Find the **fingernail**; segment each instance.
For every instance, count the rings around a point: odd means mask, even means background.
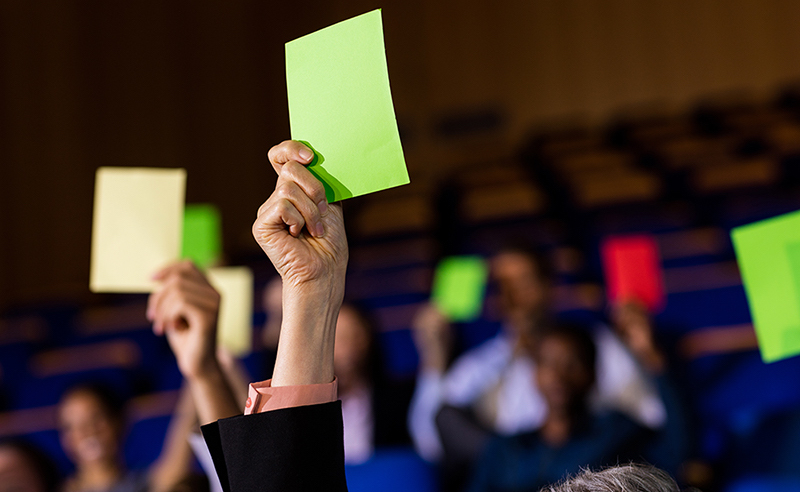
[[[321,237],[324,235],[325,231],[324,226],[322,222],[318,222],[315,228],[316,230],[316,235],[317,237]]]
[[[310,161],[313,157],[313,153],[309,150],[305,148],[304,148],[299,151],[299,153],[300,157],[305,161]]]
[[[328,207],[327,199],[323,199],[317,204],[320,211],[320,213],[324,215],[327,211]]]

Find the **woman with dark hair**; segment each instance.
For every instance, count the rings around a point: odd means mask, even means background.
[[[375,323],[367,311],[357,304],[344,302],[337,318],[333,364],[338,383],[339,397],[342,402],[343,421],[344,427],[345,460],[347,464],[358,464],[367,461],[378,447],[409,444],[410,440],[405,427],[406,415],[411,393],[410,387],[391,383],[385,375],[377,342]]]
[[[126,470],[122,454],[125,427],[123,402],[108,388],[97,384],[85,384],[71,388],[63,395],[58,407],[58,417],[60,438],[63,449],[75,466],[75,471],[66,481],[63,488],[65,492],[112,492],[133,492],[142,491],[165,492],[170,490],[190,473],[191,453],[187,438],[196,421],[189,396],[183,392],[175,411],[160,458],[150,469],[143,471]]]
[[[60,478],[56,465],[48,455],[27,441],[17,438],[11,438],[0,441],[0,492],[56,492],[59,486]]]

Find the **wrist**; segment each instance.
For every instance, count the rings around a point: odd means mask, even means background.
[[[340,283],[333,279],[323,282],[306,282],[299,284],[285,283],[283,291],[283,314],[281,331],[272,383],[275,387],[281,386],[330,383],[333,379],[333,353],[336,324],[344,293],[344,280],[342,275]]]
[[[214,382],[223,377],[221,368],[215,356],[210,356],[194,363],[190,366],[180,365],[181,373],[189,384],[203,384],[210,381]]]

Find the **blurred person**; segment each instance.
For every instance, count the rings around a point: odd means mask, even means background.
[[[104,491],[125,492],[142,491],[167,492],[187,476],[191,466],[191,452],[186,438],[196,422],[186,392],[182,392],[169,427],[162,452],[159,458],[148,470],[138,471],[128,470],[124,463],[122,448],[125,428],[123,402],[116,397],[110,389],[94,384],[86,384],[70,388],[62,397],[57,410],[60,441],[67,456],[75,466],[75,472],[65,480],[64,492]]]
[[[479,451],[492,434],[510,435],[534,429],[541,425],[547,414],[545,401],[534,383],[535,368],[524,347],[553,323],[553,273],[550,265],[541,253],[528,245],[522,243],[506,246],[491,259],[491,275],[499,289],[503,322],[498,335],[461,355],[448,368],[451,328],[445,317],[431,305],[423,307],[413,321],[414,340],[420,357],[420,369],[409,415],[409,428],[417,451],[430,462],[444,459],[445,466],[458,479],[477,457]],[[592,396],[592,406],[622,410],[640,423],[656,429],[664,423],[665,411],[652,382],[620,340],[608,327],[600,325],[593,330],[593,338],[598,348],[596,389]],[[442,442],[453,437],[454,442]],[[447,431],[440,437],[443,427]]]
[[[411,391],[408,387],[391,381],[385,376],[377,342],[375,324],[364,309],[352,303],[343,303],[337,318],[333,361],[342,408],[344,426],[345,462],[349,464],[359,464],[368,460],[379,447],[411,444],[405,424]]]
[[[687,454],[688,433],[684,413],[667,374],[665,358],[653,342],[651,329],[644,325],[626,327],[629,337],[625,339],[640,364],[652,373],[668,412],[664,427],[659,432],[644,427],[618,411],[600,411],[591,409],[589,397],[595,378],[596,347],[590,334],[580,328],[568,325],[557,325],[543,332],[540,339],[529,347],[535,364],[535,383],[546,404],[547,412],[544,421],[535,431],[493,438],[484,449],[468,490],[472,492],[487,491],[536,490],[550,483],[554,483],[585,468],[594,468],[643,459],[675,473]]]
[[[0,492],[56,492],[60,485],[60,477],[56,466],[52,459],[39,449],[27,441],[16,438],[0,440]]]

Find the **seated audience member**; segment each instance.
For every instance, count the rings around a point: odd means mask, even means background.
[[[337,318],[333,363],[338,385],[339,398],[342,402],[344,432],[345,464],[358,464],[367,461],[378,447],[411,444],[405,424],[410,396],[410,390],[402,385],[390,382],[385,375],[379,354],[373,320],[360,308],[350,303],[343,303]]]
[[[553,323],[553,276],[550,265],[540,252],[525,244],[510,244],[491,259],[491,275],[499,290],[503,320],[501,331],[495,337],[464,353],[448,369],[450,328],[446,319],[432,306],[424,307],[414,320],[414,338],[420,358],[420,370],[409,414],[409,429],[418,453],[428,461],[440,461],[443,467],[443,485],[446,490],[458,490],[489,437],[494,434],[511,435],[538,428],[546,416],[546,404],[534,383],[535,367],[523,347]],[[593,407],[621,410],[643,425],[656,429],[664,423],[665,411],[653,383],[615,333],[601,324],[591,332],[598,348],[596,386],[591,398]]]
[[[8,439],[0,441],[0,492],[55,492],[59,490],[60,480],[59,474],[55,464],[46,454],[31,444],[20,439]]]
[[[590,407],[589,396],[595,381],[596,348],[591,335],[582,329],[567,325],[558,325],[545,331],[530,349],[536,368],[535,383],[545,402],[547,410],[545,419],[535,431],[491,439],[477,463],[469,491],[537,490],[550,483],[554,483],[587,467],[596,468],[634,460],[645,460],[675,472],[685,457],[688,439],[684,416],[667,376],[664,357],[653,343],[650,329],[631,328],[627,341],[637,340],[630,347],[640,364],[652,373],[668,412],[664,427],[657,431],[644,427],[618,411],[597,411]]]
[[[182,395],[173,416],[161,455],[155,464],[145,471],[132,471],[125,468],[122,453],[122,443],[124,435],[123,405],[110,390],[99,385],[87,384],[72,388],[63,395],[58,407],[59,434],[63,449],[75,466],[75,473],[65,480],[64,488],[65,492],[134,491],[167,492],[189,475],[191,466],[191,452],[186,439],[196,421],[193,414],[185,409],[191,402],[187,395]]]
[[[348,252],[340,204],[326,204],[323,186],[302,166],[311,162],[313,153],[299,142],[288,141],[270,149],[269,158],[279,175],[276,190],[260,209],[253,230],[254,236],[283,278],[284,313],[273,380],[250,385],[244,416],[236,415],[235,404],[214,357],[216,335],[214,323],[206,322],[196,306],[181,302],[153,302],[148,312],[157,332],[166,334],[184,375],[187,379],[203,423],[203,432],[225,491],[238,492],[258,490],[284,492],[322,490],[338,492],[347,490],[344,469],[343,434],[340,402],[336,401],[336,384],[333,360],[336,319],[343,297]]]

